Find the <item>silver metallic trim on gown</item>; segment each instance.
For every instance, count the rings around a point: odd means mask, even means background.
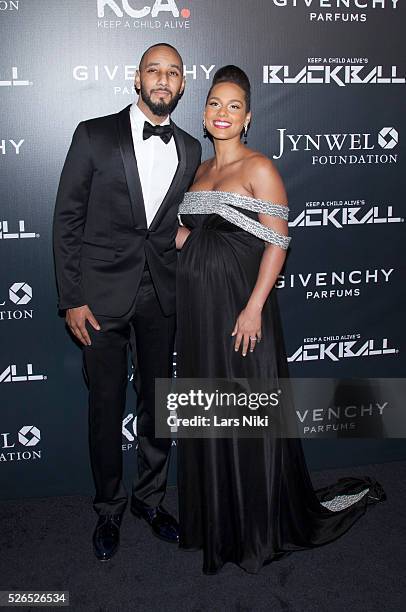
[[[288,218],[289,209],[286,205],[277,204],[231,192],[213,191],[197,191],[193,192],[186,192],[179,209],[179,215],[184,214],[217,214],[231,223],[265,241],[276,245],[285,250],[288,248],[291,238],[279,233],[255,220],[234,209],[236,207],[277,217],[287,220]]]
[[[331,500],[321,502],[321,505],[325,507],[329,510],[335,512],[341,511],[346,508],[359,501],[362,497],[368,493],[369,489],[368,487],[362,491],[356,494],[348,495],[339,495],[335,497]]]

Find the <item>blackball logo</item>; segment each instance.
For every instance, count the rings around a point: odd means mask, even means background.
[[[27,232],[26,229],[24,220],[19,220],[18,225],[18,231],[10,231],[9,226],[9,222],[5,220],[0,220],[0,240],[5,239],[18,239],[39,238],[39,234],[32,232]]]
[[[31,363],[27,363],[26,368],[26,374],[20,375],[17,374],[17,364],[12,364],[6,367],[0,374],[0,383],[26,382],[35,381],[40,381],[47,380],[47,376],[43,374],[33,374],[33,366]]]
[[[179,17],[179,10],[174,0],[156,0],[149,6],[145,6],[141,9],[136,9],[134,6],[134,0],[121,0],[121,3],[116,0],[97,0],[97,10],[99,18],[104,18],[106,7],[110,8],[116,16],[122,18],[125,12],[130,18],[141,19],[150,15],[153,18],[157,17],[162,11],[166,13],[170,12],[174,18]],[[182,9],[181,13],[183,17],[189,17],[191,12],[187,9]]]
[[[263,66],[263,83],[272,84],[306,84],[310,85],[325,84],[331,84],[343,87],[352,84],[406,84],[406,77],[398,75],[398,67],[393,65],[389,69],[385,69],[382,65],[372,67],[370,66],[354,65],[350,63],[346,65],[309,65],[295,71],[294,76],[289,65],[267,65]]]
[[[400,223],[404,222],[404,218],[393,215],[393,206],[373,206],[369,207],[363,206],[359,206],[327,207],[321,206],[303,210],[293,219],[289,223],[289,227],[311,227],[330,226],[342,229],[345,227],[350,227],[374,224],[383,224]]]
[[[288,357],[288,362],[302,362],[320,360],[328,360],[336,362],[344,358],[355,358],[360,357],[383,356],[397,354],[398,350],[389,346],[388,339],[384,338],[380,340],[374,339],[363,340],[360,334],[350,334],[345,336],[332,336],[313,338],[306,338],[303,343],[292,355]]]
[[[27,86],[32,85],[32,82],[28,81],[29,80],[20,79],[18,75],[18,67],[15,66],[11,68],[11,79],[1,80],[0,81],[0,87],[16,87]]]

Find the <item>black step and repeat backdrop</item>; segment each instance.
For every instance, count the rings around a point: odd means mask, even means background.
[[[393,0],[4,0],[0,0],[1,53],[0,58],[0,180],[1,184],[0,241],[1,262],[0,289],[1,358],[0,363],[0,496],[6,497],[92,492],[87,450],[87,398],[81,370],[81,351],[70,339],[57,312],[51,241],[53,207],[60,172],[74,128],[83,119],[119,111],[135,98],[132,82],[139,58],[147,46],[163,40],[177,46],[184,58],[187,89],[173,119],[202,141],[204,158],[211,156],[211,144],[202,138],[201,118],[205,96],[215,69],[229,62],[241,66],[250,76],[253,92],[253,118],[248,145],[272,157],[286,183],[290,205],[291,253],[277,285],[292,376],[302,377],[369,378],[404,376],[406,341],[404,275],[405,112],[406,43],[404,38],[405,2]],[[311,467],[326,467],[398,459],[406,456],[404,439],[306,439],[305,448]],[[123,420],[123,450],[127,470],[134,469],[136,446],[135,395],[129,384],[128,408]],[[372,398],[347,392],[339,401],[364,411],[366,419],[375,406]]]

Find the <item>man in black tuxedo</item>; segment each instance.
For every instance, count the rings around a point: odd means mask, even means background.
[[[175,332],[175,293],[177,214],[179,203],[192,181],[201,157],[201,143],[175,125],[170,117],[184,89],[183,63],[177,49],[162,42],[149,48],[141,59],[135,82],[139,100],[116,114],[81,122],[75,131],[60,180],[54,216],[54,248],[60,309],[66,310],[66,322],[71,331],[83,345],[84,366],[89,388],[90,455],[96,490],[94,506],[99,518],[93,537],[94,551],[99,560],[108,560],[118,550],[121,519],[127,503],[127,493],[122,482],[122,418],[125,407],[129,347],[131,334],[138,381],[137,431],[138,441],[138,479],[134,482],[131,501],[131,511],[148,522],[156,536],[171,542],[178,542],[178,526],[176,520],[160,505],[165,495],[171,440],[156,439],[154,429],[154,378],[170,376]]]

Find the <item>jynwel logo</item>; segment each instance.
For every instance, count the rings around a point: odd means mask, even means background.
[[[273,0],[273,4],[277,7],[288,8],[308,9],[307,17],[310,21],[332,23],[365,22],[372,10],[376,9],[381,12],[383,10],[393,10],[397,8],[398,0]]]
[[[19,141],[11,139],[7,140],[3,139],[0,139],[0,151],[2,155],[10,154],[14,154],[19,155],[20,153],[20,149],[23,143],[24,143],[24,139],[20,139]]]
[[[355,164],[362,165],[397,163],[398,154],[381,154],[379,150],[393,150],[399,142],[399,135],[397,129],[393,127],[383,127],[378,133],[343,133],[321,134],[288,134],[286,128],[277,129],[278,135],[278,148],[277,153],[273,154],[273,159],[279,159],[288,152],[295,153],[301,152],[306,154],[318,151],[311,156],[312,165],[351,165]]]
[[[135,8],[136,0],[97,0],[98,28],[115,29],[121,28],[146,30],[144,29],[190,29],[190,24],[191,10],[186,7],[179,9],[175,0],[155,0],[155,2],[150,2],[142,8]]]
[[[20,79],[18,75],[18,68],[16,67],[12,67],[11,72],[11,79],[9,80],[0,80],[0,87],[15,87],[28,86],[32,85],[32,82],[28,81],[29,80]]]
[[[32,290],[31,286],[24,282],[16,282],[10,287],[9,294],[10,301],[16,304],[22,305],[27,303],[31,301],[32,297]]]
[[[306,362],[318,360],[328,360],[336,362],[346,358],[372,357],[393,355],[399,353],[398,349],[390,347],[387,338],[379,339],[362,339],[360,334],[351,334],[344,336],[332,336],[304,339],[303,344],[288,357],[288,362]]]
[[[16,432],[17,433],[9,432],[0,433],[0,462],[22,461],[33,460],[37,460],[42,458],[41,453],[41,449],[32,450],[28,450],[27,447],[34,447],[38,445],[41,440],[41,433],[39,428],[33,425],[25,425]],[[16,450],[22,446],[26,448],[26,450]]]
[[[35,238],[39,238],[39,234],[31,232],[27,232],[25,226],[25,220],[19,220],[18,225],[18,232],[10,231],[8,221],[2,220],[0,223],[0,240],[5,239],[20,239]]]
[[[298,84],[318,85],[322,84],[335,85],[342,87],[352,84],[369,84],[373,85],[388,84],[406,84],[406,79],[404,75],[400,76],[398,67],[393,65],[389,68],[386,68],[381,65],[376,66],[354,65],[350,64],[326,65],[327,58],[312,58],[317,65],[308,65],[298,69],[292,70],[290,66],[286,65],[267,65],[263,66],[263,83],[272,84]],[[339,58],[329,58],[332,62]]]
[[[17,435],[18,443],[24,446],[36,446],[40,442],[41,438],[40,430],[36,426],[30,425],[25,425],[18,431]],[[10,432],[0,433],[1,439],[1,448],[6,449],[15,448],[16,444],[15,438]]]
[[[11,285],[8,294],[8,300],[4,299],[0,303],[0,307],[7,306],[12,309],[0,310],[0,321],[12,320],[33,319],[33,310],[22,308],[16,309],[11,306],[13,305],[24,306],[32,300],[32,287],[24,282],[16,282]]]
[[[0,0],[0,12],[3,11],[18,11],[19,9],[20,0]]]
[[[47,380],[47,376],[43,374],[33,374],[33,367],[31,363],[26,364],[26,372],[22,375],[17,374],[17,367],[14,363],[6,367],[3,372],[0,373],[0,383],[5,383],[39,381]]]
[[[295,289],[299,291],[305,290],[306,299],[332,299],[337,298],[358,297],[366,286],[380,286],[388,284],[394,271],[393,267],[386,269],[370,269],[343,271],[298,273],[283,275],[279,275],[275,286],[279,289]]]

